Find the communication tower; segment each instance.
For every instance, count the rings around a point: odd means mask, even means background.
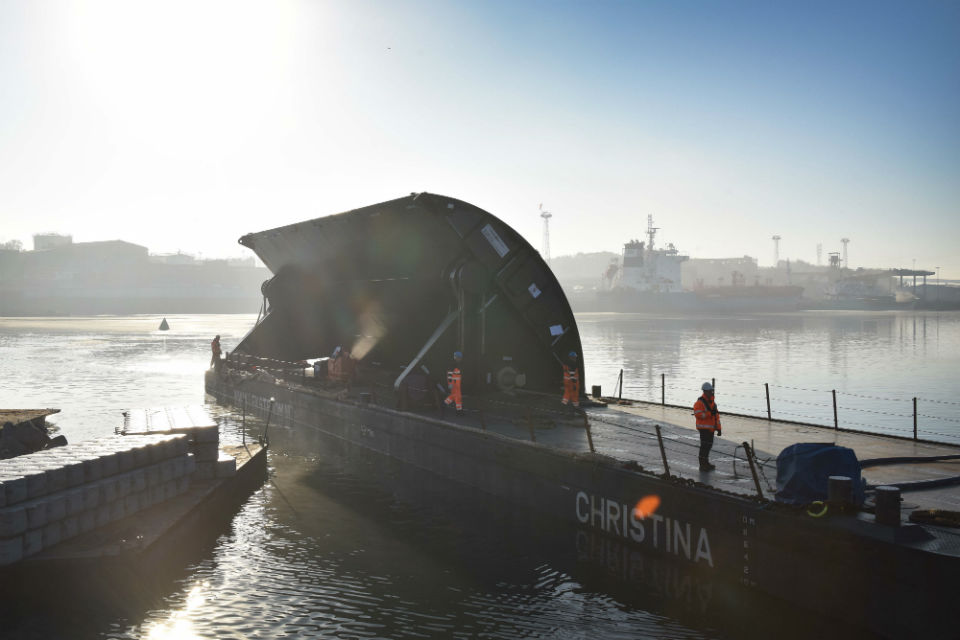
[[[648,239],[648,250],[651,251],[654,249],[654,239],[656,232],[659,228],[653,227],[653,219],[652,214],[648,214],[648,227],[647,231]]]
[[[850,239],[845,237],[840,239],[843,245],[843,267],[849,269],[848,256],[848,244],[850,241]]]
[[[549,221],[552,216],[552,213],[543,210],[542,202],[539,206],[540,211],[540,215],[543,220],[543,256],[548,265],[550,261],[549,223]]]
[[[779,264],[779,242],[781,239],[781,235],[773,235],[772,238],[774,242],[774,265],[776,268]]]

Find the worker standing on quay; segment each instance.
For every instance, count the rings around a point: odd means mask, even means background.
[[[565,405],[572,403],[573,407],[578,408],[580,404],[579,402],[580,392],[580,378],[578,366],[578,357],[576,351],[571,351],[568,355],[568,363],[563,363],[564,395],[561,403]]]
[[[211,343],[211,349],[212,353],[210,366],[216,369],[220,367],[221,355],[220,334],[217,334]]]
[[[694,413],[696,421],[696,427],[699,433],[701,443],[699,453],[699,471],[711,471],[715,469],[715,465],[711,464],[708,459],[710,451],[713,445],[714,435],[721,436],[721,424],[717,407],[715,402],[713,385],[708,381],[702,384],[702,394],[694,404]]]
[[[455,404],[457,416],[463,415],[463,411],[461,387],[462,373],[460,368],[460,364],[462,360],[462,354],[459,350],[454,353],[454,362],[452,367],[447,373],[448,388],[451,392],[444,401],[446,405]]]

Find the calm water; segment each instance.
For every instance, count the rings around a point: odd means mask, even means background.
[[[762,638],[776,628],[780,637],[824,637],[846,632],[815,620],[672,565],[626,555],[604,543],[523,514],[512,513],[467,492],[451,497],[439,483],[360,458],[321,452],[302,435],[272,425],[271,477],[217,534],[170,563],[170,573],[148,585],[110,584],[103,593],[48,596],[34,605],[0,604],[0,637],[88,637],[133,638],[375,637]],[[769,382],[775,399],[793,399],[802,412],[818,418],[822,392],[838,389],[843,417],[887,429],[904,427],[872,418],[895,419],[903,399],[921,397],[922,428],[956,436],[956,372],[960,370],[960,314],[802,315],[687,320],[637,316],[586,315],[579,317],[589,383],[611,390],[621,367],[625,370],[624,396],[660,398],[660,374],[667,375],[667,402],[691,403],[703,379],[716,377],[720,403],[758,409],[764,382]],[[0,407],[55,407],[63,410],[51,420],[73,442],[113,432],[125,408],[204,402],[202,375],[209,362],[209,340],[218,332],[229,350],[255,321],[253,316],[169,316],[171,331],[157,332],[160,317],[0,319]],[[225,407],[214,407],[226,439],[239,438],[238,417]],[[256,431],[262,424],[250,418],[247,430]]]

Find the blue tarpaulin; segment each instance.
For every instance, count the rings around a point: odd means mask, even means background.
[[[853,502],[859,506],[864,502],[864,482],[861,476],[861,467],[853,450],[830,443],[799,443],[786,448],[777,457],[777,485],[776,500],[788,504],[808,504],[814,501],[828,499],[828,476],[847,476],[853,480]]]

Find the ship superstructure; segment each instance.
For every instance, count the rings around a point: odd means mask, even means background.
[[[674,293],[682,291],[681,280],[681,264],[689,258],[681,254],[671,242],[665,249],[656,249],[654,242],[658,228],[654,227],[652,215],[648,215],[647,242],[632,240],[624,244],[621,267],[610,282],[610,288],[615,289],[621,288],[641,292],[657,292]]]

